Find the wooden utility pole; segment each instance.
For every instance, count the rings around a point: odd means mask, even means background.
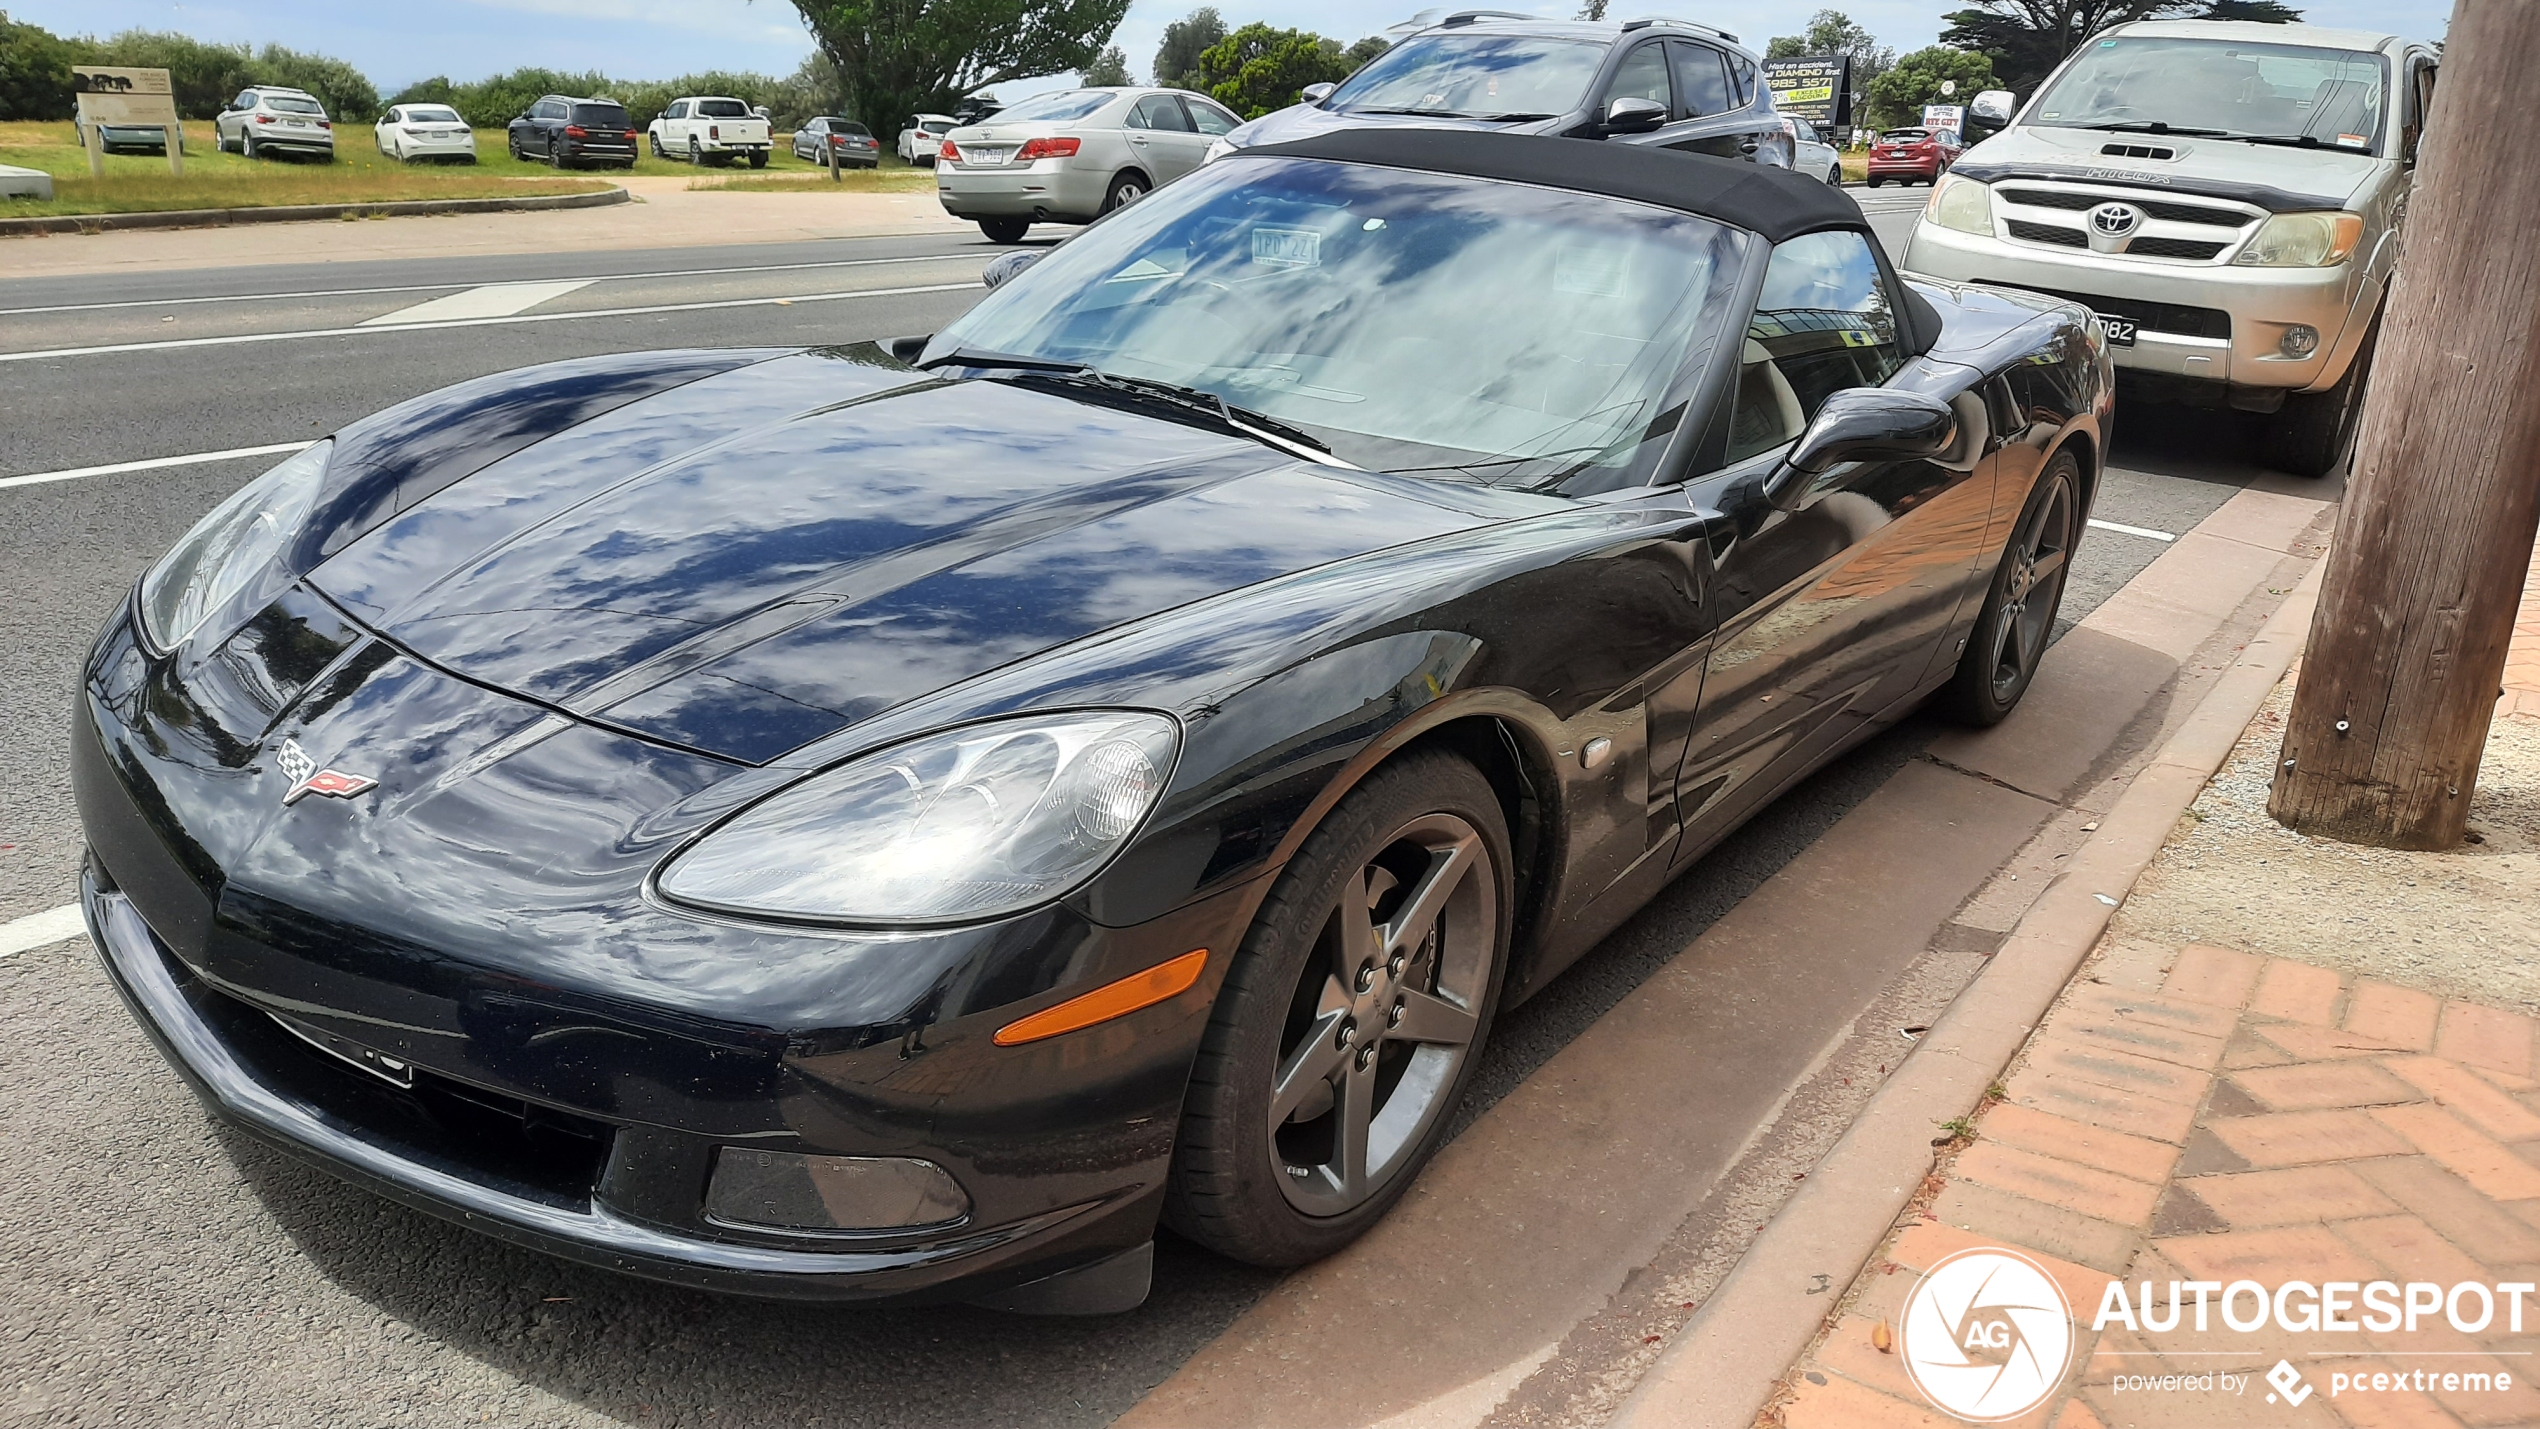
[[[2420,152],[2399,274],[2389,296],[2339,523],[2273,782],[2269,813],[2297,831],[2360,844],[2439,851],[2460,843],[2540,516],[2540,165],[2529,163],[2526,83],[2540,68],[2540,5],[2527,0],[2456,0],[2433,117]]]

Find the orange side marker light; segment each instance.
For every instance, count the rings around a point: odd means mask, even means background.
[[[1204,969],[1209,950],[1200,948],[1020,1019],[998,1030],[991,1039],[997,1046],[1014,1046],[1045,1039],[1105,1022],[1170,999],[1195,985]]]

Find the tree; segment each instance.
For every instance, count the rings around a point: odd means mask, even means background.
[[[2302,12],[2276,0],[1973,0],[1973,7],[1946,14],[1940,43],[1956,48],[1982,51],[1992,58],[2000,86],[2026,94],[2087,39],[2114,24],[2169,16],[2288,23],[2300,19]]]
[[[1105,49],[1081,75],[1081,83],[1089,87],[1108,87],[1129,86],[1133,81],[1128,71],[1126,56],[1123,49],[1115,45]]]
[[[1766,59],[1814,55],[1849,54],[1852,58],[1850,77],[1851,110],[1855,115],[1865,112],[1864,100],[1874,82],[1896,63],[1895,49],[1880,44],[1872,33],[1838,10],[1822,9],[1814,13],[1803,35],[1774,37],[1767,42]]]
[[[1166,24],[1155,58],[1152,76],[1155,84],[1190,89],[1202,88],[1199,77],[1201,55],[1227,37],[1228,29],[1215,7],[1204,6],[1194,10],[1181,20]]]
[[[950,111],[960,100],[990,86],[1032,76],[1086,69],[1109,43],[1128,7],[1129,0],[794,0],[819,48],[834,64],[855,116],[876,133],[894,133],[911,113]]]
[[[1992,60],[1988,55],[1933,45],[1901,58],[1869,88],[1871,126],[1885,128],[1918,122],[1925,104],[1944,102],[1939,87],[1945,81],[1956,81],[1955,101],[1962,103],[1978,91],[1997,87]]]
[[[71,117],[74,105],[69,68],[75,55],[71,43],[36,25],[12,21],[5,11],[0,11],[0,120],[56,120]]]
[[[1350,45],[1341,55],[1349,73],[1354,73],[1375,58],[1391,48],[1391,43],[1380,36],[1367,36]]]
[[[298,88],[320,99],[332,117],[359,122],[375,118],[381,107],[377,89],[366,76],[347,62],[326,56],[290,50],[270,43],[256,54],[252,67],[256,82]]]
[[[248,46],[210,44],[182,34],[133,30],[122,32],[105,41],[85,40],[73,42],[77,61],[101,65],[167,69],[170,73],[172,96],[181,118],[211,119],[221,112],[227,101],[262,78],[255,68],[255,56]]]
[[[2197,18],[2213,20],[2229,20],[2262,23],[2287,24],[2300,22],[2303,12],[2275,0],[2212,0]]]
[[[1207,50],[1200,59],[1200,81],[1210,95],[1245,119],[1255,118],[1299,102],[1304,85],[1342,80],[1349,72],[1337,46],[1308,31],[1277,29],[1257,21],[1240,29]]]
[[[1580,9],[1577,18],[1587,21],[1603,21],[1606,17],[1609,6],[1609,0],[1585,0]]]
[[[2540,61],[2540,8],[2526,3],[2463,3],[2456,8],[2435,121],[2425,130],[2409,205],[2405,258],[2389,291],[2338,522],[2274,774],[2268,812],[2295,831],[2375,846],[2441,851],[2461,843],[2540,517],[2530,454],[2540,442],[2540,354],[2529,341],[2540,311],[2540,175],[2521,159],[2525,78]]]

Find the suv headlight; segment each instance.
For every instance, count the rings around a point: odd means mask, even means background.
[[[1988,185],[1975,180],[1944,174],[1927,202],[1926,217],[1941,227],[1990,237],[1994,233]]]
[[[210,616],[269,573],[284,546],[302,527],[321,489],[332,446],[331,438],[301,450],[245,485],[195,525],[142,579],[140,613],[144,631],[159,650],[173,650],[192,636]]]
[[[1138,830],[1162,791],[1178,750],[1179,727],[1164,715],[1137,710],[1040,715],[949,730],[889,748],[791,786],[741,813],[666,863],[657,881],[661,894],[675,901],[732,913],[862,923],[936,923],[983,920],[1052,902],[1087,881]]]
[[[2276,267],[2326,267],[2342,263],[2351,255],[2360,238],[2363,223],[2360,215],[2346,212],[2303,212],[2273,214],[2232,261],[2237,265]]]

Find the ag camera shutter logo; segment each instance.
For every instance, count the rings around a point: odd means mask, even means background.
[[[1935,1406],[1959,1419],[1982,1424],[2015,1418],[2043,1402],[2062,1381],[2073,1353],[2075,1320],[2060,1287],[2036,1262],[2011,1251],[1977,1247],[1943,1258],[1924,1275],[1909,1297],[1901,1317],[1898,1350],[1911,1380]]]

